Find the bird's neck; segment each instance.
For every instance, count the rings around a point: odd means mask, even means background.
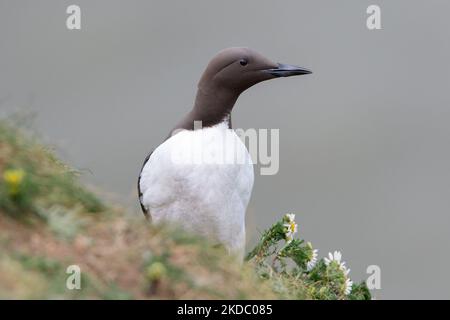
[[[191,117],[194,121],[202,121],[202,127],[210,127],[227,120],[229,128],[231,128],[231,113],[239,95],[229,90],[210,90],[200,87],[199,86],[194,105],[190,113]]]
[[[168,138],[182,130],[195,130],[199,128],[211,127],[226,121],[229,128],[232,129],[231,116],[231,112],[239,96],[239,95],[227,90],[218,90],[215,88],[203,87],[199,86],[193,108],[189,113],[185,115],[182,119],[172,130],[168,137]]]

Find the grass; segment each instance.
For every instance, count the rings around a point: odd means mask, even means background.
[[[241,266],[221,248],[212,248],[205,240],[179,230],[165,226],[155,227],[146,223],[140,213],[131,216],[119,207],[104,204],[96,195],[78,183],[78,173],[57,159],[53,152],[9,122],[0,120],[0,298],[27,299],[350,299],[368,299],[370,295],[363,284],[356,285],[351,296],[341,295],[343,275],[324,276],[329,270],[320,261],[317,268],[307,274],[304,269],[305,260],[311,252],[299,241],[290,245],[289,250],[278,244],[284,241],[282,221],[276,223],[277,237],[270,234],[273,227],[265,233],[257,247],[250,253],[248,261]],[[81,271],[81,290],[70,290],[66,287],[67,269],[71,265],[78,265]]]

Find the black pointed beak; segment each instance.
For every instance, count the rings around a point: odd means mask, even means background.
[[[310,74],[313,72],[309,70],[308,69],[296,66],[285,64],[278,63],[278,64],[277,68],[268,69],[264,70],[266,72],[270,74],[275,77],[285,77],[301,75]]]

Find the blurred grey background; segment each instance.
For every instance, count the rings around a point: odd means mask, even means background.
[[[140,167],[147,153],[165,138],[173,124],[191,107],[198,79],[209,59],[220,49],[231,46],[250,46],[273,60],[312,68],[314,75],[262,83],[242,95],[233,113],[233,125],[238,128],[280,128],[280,172],[274,176],[257,176],[248,215],[248,241],[251,245],[263,229],[287,212],[297,213],[300,236],[310,240],[323,256],[330,250],[341,249],[355,281],[365,278],[367,265],[380,265],[382,273],[382,289],[373,293],[378,298],[450,298],[449,250],[450,198],[450,97],[450,26],[448,1],[377,0],[315,1],[226,0],[154,1],[81,1],[14,1],[0,0],[0,108],[3,115],[19,110],[38,114],[34,125],[69,163],[85,172],[83,180],[109,192],[138,211],[135,186]],[[69,31],[66,27],[66,7],[71,4],[82,6],[82,31]],[[366,8],[371,4],[381,5],[383,30],[369,31],[366,27]]]

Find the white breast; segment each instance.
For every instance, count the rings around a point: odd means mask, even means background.
[[[254,181],[253,167],[250,156],[245,146],[235,132],[227,127],[227,123],[222,123],[213,127],[190,131],[185,130],[168,139],[155,150],[142,170],[140,184],[142,195],[141,202],[149,211],[154,222],[175,222],[192,232],[205,236],[226,246],[229,250],[242,255],[245,244],[245,213],[250,197]]]

